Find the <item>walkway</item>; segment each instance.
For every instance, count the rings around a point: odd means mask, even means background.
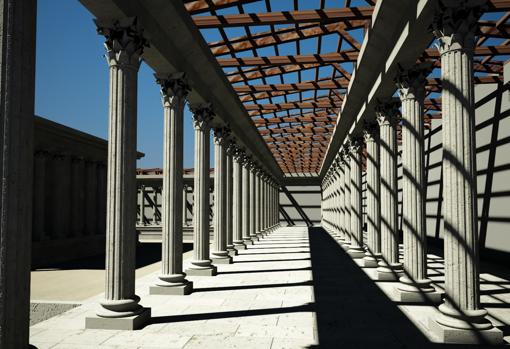
[[[141,348],[254,348],[261,349],[314,347],[329,348],[442,348],[447,346],[432,343],[425,334],[424,318],[435,311],[433,306],[396,304],[387,296],[392,283],[376,283],[370,279],[371,270],[360,268],[328,234],[319,228],[294,227],[281,229],[237,256],[234,265],[219,266],[220,274],[216,277],[194,277],[195,291],[191,296],[148,296],[148,288],[155,280],[157,272],[136,280],[143,305],[152,307],[153,322],[140,331],[126,332],[83,329],[85,316],[93,311],[101,295],[88,299],[82,306],[31,327],[31,342],[40,349]],[[510,283],[498,282],[500,295],[504,293]],[[413,320],[409,320],[406,314],[412,314]],[[507,315],[509,309],[502,308]],[[508,324],[504,329],[508,333]]]

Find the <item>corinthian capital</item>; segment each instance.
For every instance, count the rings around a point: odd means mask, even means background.
[[[148,47],[148,42],[143,36],[143,30],[139,24],[136,17],[128,17],[130,18],[117,19],[113,20],[107,19],[95,19],[95,23],[97,27],[97,32],[105,37],[105,47],[107,52],[106,57],[110,66],[123,66],[138,69],[140,62],[140,58],[143,52],[144,47]]]
[[[178,101],[176,100],[182,101],[185,99],[190,90],[190,87],[187,81],[186,74],[182,72],[170,74],[155,74],[156,81],[161,87],[161,93],[163,100],[163,106],[169,106]]]
[[[453,51],[462,50],[471,55],[472,55],[475,44],[475,34],[478,27],[478,21],[486,6],[485,0],[439,0],[433,24],[433,32],[438,40],[437,45],[441,55]]]
[[[200,103],[198,104],[190,105],[190,109],[193,115],[193,124],[195,129],[199,129],[204,131],[209,130],[210,124],[213,118],[214,114],[212,109],[212,105],[209,103]]]
[[[362,149],[363,142],[361,137],[356,135],[350,135],[349,138],[350,138],[349,147],[350,154],[354,156],[360,154]]]
[[[231,132],[229,128],[227,127],[218,127],[214,129],[214,143],[218,145],[225,146],[227,145]]]
[[[363,138],[365,142],[365,143],[374,142],[378,140],[379,134],[379,128],[376,123],[372,122],[370,123],[365,123],[363,131]]]
[[[400,120],[400,113],[399,109],[401,104],[397,98],[392,98],[382,101],[378,101],[378,104],[375,109],[376,115],[376,119],[380,127],[385,126],[389,126],[396,127]]]
[[[404,69],[401,67],[399,67],[399,72],[395,80],[396,85],[399,90],[400,98],[402,101],[410,99],[424,100],[425,91],[426,79],[428,75],[432,70],[432,66],[430,62],[425,63],[416,64],[412,67],[408,69]]]

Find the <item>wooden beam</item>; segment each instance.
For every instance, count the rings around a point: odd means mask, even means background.
[[[209,0],[211,1],[206,0],[185,0],[185,7],[188,12],[193,15],[200,13],[208,12],[212,10],[218,10],[224,8],[255,2],[260,0]],[[209,2],[212,2],[213,7],[209,6]]]
[[[292,109],[302,109],[325,108],[341,108],[341,103],[324,102],[320,102],[295,102],[275,104],[245,104],[244,106],[246,110],[257,110],[262,111],[275,110],[273,111]]]
[[[248,85],[234,86],[234,90],[239,93],[242,92],[253,92],[276,91],[301,91],[310,90],[331,89],[335,89],[346,88],[350,82],[344,78],[339,78],[341,79],[322,81],[308,81],[296,83],[284,84],[255,85]]]
[[[336,21],[370,19],[373,11],[373,7],[350,7],[345,8],[308,10],[296,11],[288,11],[264,13],[251,13],[216,16],[197,16],[193,18],[195,23],[198,28],[208,28],[246,26],[261,25],[292,24],[317,22],[324,23]]]
[[[253,57],[225,58],[221,58],[217,60],[221,67],[259,66],[270,66],[296,64],[309,64],[318,63],[322,64],[339,63],[352,62],[356,61],[360,51],[354,50],[347,50],[345,51],[322,54],[307,55],[281,56]]]

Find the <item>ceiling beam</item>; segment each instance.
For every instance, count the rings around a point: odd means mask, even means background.
[[[296,64],[303,64],[322,63],[320,64],[336,63],[355,62],[359,54],[359,51],[354,49],[344,51],[324,54],[304,55],[275,56],[259,57],[219,58],[218,62],[221,67],[259,66],[268,66]]]
[[[308,10],[296,11],[288,11],[264,13],[253,13],[213,16],[197,16],[193,18],[195,23],[198,28],[209,28],[263,25],[274,25],[318,22],[325,23],[334,21],[351,20],[370,19],[373,11],[373,7],[347,7],[345,8]]]
[[[349,81],[344,78],[339,78],[341,79],[322,81],[308,81],[296,83],[282,84],[254,85],[234,86],[234,90],[239,93],[244,92],[254,92],[277,91],[302,91],[309,90],[332,89],[336,89],[347,88]]]
[[[234,6],[255,2],[260,0],[185,0],[185,7],[188,12],[193,15],[196,14],[212,11]],[[212,2],[212,6],[208,5]]]
[[[342,103],[337,103],[325,101],[319,102],[294,102],[274,104],[244,104],[246,110],[258,110],[263,111],[272,110],[276,111],[280,110],[295,109],[302,109],[325,108],[340,108]]]

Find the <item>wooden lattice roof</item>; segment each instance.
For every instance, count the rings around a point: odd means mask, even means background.
[[[335,126],[351,76],[353,65],[359,55],[365,30],[369,25],[376,0],[183,0],[186,7],[241,101],[284,173],[318,173]],[[503,62],[510,55],[509,28],[510,0],[488,0],[489,12],[480,19],[480,29],[475,56],[475,69],[478,83],[487,83],[502,80]],[[428,96],[426,103],[426,123],[435,118],[440,118],[441,102],[440,98],[441,82],[437,75],[432,74],[427,88]],[[419,61],[434,61],[435,67],[440,67],[438,50],[431,45],[423,54]]]

